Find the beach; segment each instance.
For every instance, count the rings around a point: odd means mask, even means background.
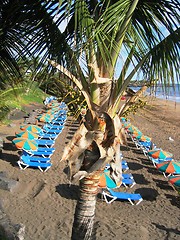
[[[23,123],[24,119],[21,115],[18,119],[14,119],[12,126],[0,126],[0,132],[5,141],[4,146],[0,160],[0,171],[9,178],[18,182],[17,186],[11,191],[0,189],[0,204],[2,209],[13,224],[23,224],[25,227],[25,240],[67,240],[71,239],[71,232],[78,191],[78,185],[69,185],[65,172],[66,166],[66,162],[60,162],[61,157],[65,146],[71,138],[78,126],[77,122],[68,119],[62,132],[56,140],[55,147],[55,152],[52,156],[51,161],[53,165],[48,171],[43,173],[37,169],[28,168],[25,170],[20,170],[16,162],[19,158],[19,152],[11,142],[19,128]],[[136,149],[135,145],[128,137],[128,147],[121,146],[121,150],[124,158],[127,162],[129,167],[128,173],[132,173],[137,184],[131,188],[120,187],[119,190],[140,193],[143,200],[138,206],[133,206],[127,201],[115,201],[111,204],[107,204],[98,196],[97,201],[95,222],[96,240],[113,240],[176,240],[180,239],[180,227],[179,223],[180,219],[179,211],[180,205],[180,197],[176,191],[169,185],[167,179],[153,165],[141,151]],[[136,126],[146,135],[151,137],[156,146],[173,153],[174,159],[180,161],[179,145],[180,143],[180,104],[164,100],[153,99],[148,101],[146,108],[139,111],[134,115],[128,116],[131,123]],[[42,106],[31,106],[38,109]]]

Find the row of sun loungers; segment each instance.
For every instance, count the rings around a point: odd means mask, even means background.
[[[176,171],[170,170],[172,171],[168,176],[176,174],[180,174],[180,169],[179,171],[180,165],[178,162],[174,162],[172,154],[168,152],[164,151],[160,148],[157,148],[156,144],[154,144],[150,138],[142,134],[140,130],[132,125],[128,120],[122,118],[122,122],[126,131],[126,132],[131,139],[134,143],[137,149],[141,150],[146,157],[151,161],[156,168],[160,167],[161,163],[165,164],[169,162],[169,164],[174,163],[174,166],[176,166]],[[119,192],[114,191],[110,188],[108,188],[108,192],[103,190],[102,194],[104,198],[107,203],[111,203],[116,200],[127,200],[133,205],[135,204],[134,203],[138,204],[143,200],[140,194],[138,193],[131,193],[119,191]],[[125,173],[123,173],[122,177],[123,175],[122,185],[126,187],[133,187],[135,184],[135,180],[134,182],[133,176]],[[123,160],[122,165],[122,170],[124,171],[128,170],[128,166],[125,161],[126,160]],[[158,152],[156,151],[160,151],[165,156],[160,156],[158,157],[153,154],[153,151]],[[162,171],[165,177],[167,177],[166,173]],[[169,168],[173,169],[171,165]]]
[[[159,148],[152,142],[151,138],[148,137],[143,135],[141,131],[136,127],[131,124],[130,121],[126,120],[127,119],[122,119],[123,124],[126,131],[129,136],[135,144],[137,148],[137,149],[142,150],[142,151],[147,158],[153,163],[154,167],[163,173],[164,177],[168,178],[168,180],[173,186],[179,187],[179,183],[178,182],[180,175],[180,162],[175,160],[174,161],[173,155],[172,153],[162,150],[164,149]]]
[[[43,128],[42,126],[42,130],[38,135],[38,139],[35,140],[38,145],[38,149],[34,151],[30,150],[22,150],[22,153],[18,162],[20,169],[25,169],[29,167],[33,167],[38,168],[43,172],[47,171],[52,165],[51,160],[52,155],[55,151],[54,145],[57,138],[62,131],[64,127],[64,125],[66,121],[67,116],[67,112],[65,103],[61,103],[60,105],[59,103],[59,111],[57,111],[55,118],[49,123],[44,124]]]
[[[161,163],[166,160],[171,160],[173,159],[172,156],[168,156],[164,158],[154,158],[149,154],[151,150],[159,150],[157,149],[163,150],[159,148],[158,148],[154,142],[152,142],[151,138],[148,137],[143,135],[141,131],[137,128],[132,125],[131,124],[129,121],[123,120],[123,124],[125,129],[127,133],[134,143],[137,149],[142,150],[142,151],[147,158],[152,161],[153,165],[155,166],[160,163]]]

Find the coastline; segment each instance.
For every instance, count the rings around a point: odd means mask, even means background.
[[[0,200],[3,210],[14,224],[21,223],[25,225],[25,240],[58,240],[56,239],[66,240],[70,239],[74,213],[76,204],[78,185],[73,185],[69,186],[65,172],[66,163],[60,161],[64,147],[72,136],[77,126],[76,122],[72,122],[68,120],[64,129],[57,139],[55,146],[56,150],[51,159],[53,165],[47,172],[43,173],[36,169],[28,168],[22,172],[17,165],[18,155],[18,151],[12,146],[11,141],[15,133],[23,121],[22,117],[13,122],[15,126],[0,126],[0,131],[5,138],[5,145],[2,156],[0,160],[0,171],[6,173],[8,177],[19,182],[19,187],[12,192],[0,189]],[[128,202],[124,202],[116,201],[108,205],[98,197],[97,202],[95,224],[97,240],[105,239],[106,240],[157,240],[161,239],[178,240],[180,235],[179,217],[180,199],[177,193],[168,183],[164,177],[140,151],[136,149],[134,144],[128,138],[128,147],[121,147],[124,157],[128,163],[129,167],[128,173],[132,173],[136,184],[133,188],[127,188],[121,187],[120,190],[124,191],[140,193],[144,200],[138,206],[133,206]],[[130,121],[141,130],[144,134],[149,136],[156,145],[167,151],[172,152],[176,160],[180,160],[179,148],[180,138],[180,103],[175,107],[173,103],[157,99],[153,102],[149,100],[146,108],[141,110],[135,115],[129,116]],[[170,136],[175,141],[169,141]]]

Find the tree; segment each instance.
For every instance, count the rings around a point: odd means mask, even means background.
[[[89,109],[84,121],[65,150],[62,160],[69,160],[69,177],[74,181],[80,179],[80,195],[76,210],[72,235],[72,239],[90,239],[92,235],[99,172],[107,162],[111,162],[112,176],[116,182],[121,177],[120,144],[123,140],[120,119],[122,109],[127,109],[127,107],[120,108],[121,97],[135,73],[141,70],[145,79],[160,79],[164,84],[169,81],[174,82],[175,76],[179,79],[179,5],[178,0],[155,0],[151,1],[143,0],[79,0],[75,1],[55,0],[50,1],[36,0],[29,1],[3,0],[0,10],[1,24],[0,33],[1,49],[0,54],[1,60],[0,67],[4,72],[6,68],[17,73],[16,55],[35,55],[42,54],[41,63],[48,58],[54,59],[49,62],[57,68],[76,84],[86,100]],[[68,21],[65,31],[61,33],[58,27],[63,20]],[[118,78],[114,79],[117,65],[121,65]],[[124,51],[126,56],[123,62],[118,61],[123,55]],[[163,33],[166,30],[168,33],[165,37]],[[56,21],[53,19],[56,14]]]
[[[0,77],[2,87],[7,82],[12,85],[16,85],[18,79],[18,82],[22,82],[23,78],[18,60],[20,59],[26,62],[30,59],[36,61],[38,58],[38,64],[36,64],[36,71],[40,71],[41,67],[44,67],[44,63],[47,63],[47,58],[52,57],[61,63],[63,62],[62,57],[66,48],[67,44],[64,45],[65,41],[65,38],[59,29],[60,22],[54,20],[55,15],[58,14],[58,0],[47,1],[45,0],[31,0],[33,1],[26,0],[22,1],[16,0],[1,0],[0,9],[0,41],[1,45],[0,50],[0,70],[1,72]],[[15,83],[13,79],[17,79]]]
[[[92,235],[97,189],[98,185],[99,173],[106,163],[110,161],[112,178],[116,181],[121,178],[121,174],[120,143],[122,143],[122,130],[119,116],[122,114],[122,109],[127,109],[127,106],[120,108],[121,97],[134,75],[139,69],[143,72],[145,79],[158,79],[165,84],[168,80],[174,82],[176,73],[179,79],[179,40],[180,30],[178,26],[179,22],[179,6],[178,1],[154,1],[140,0],[126,1],[122,0],[112,1],[80,1],[61,1],[60,7],[68,9],[68,11],[61,15],[60,19],[63,20],[69,17],[68,23],[65,31],[70,47],[71,62],[76,69],[76,74],[72,73],[70,68],[66,68],[49,59],[49,62],[72,80],[81,91],[85,98],[89,109],[85,119],[66,148],[63,155],[62,160],[68,160],[69,164],[69,176],[72,181],[80,180],[80,194],[76,209],[72,235],[72,239],[91,239]],[[122,66],[118,79],[114,78],[115,71],[119,56],[124,51],[126,51],[126,58]],[[162,35],[165,28],[170,33],[166,36]],[[131,67],[130,74],[127,70]]]

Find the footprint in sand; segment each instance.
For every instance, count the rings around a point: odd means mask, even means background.
[[[49,196],[50,196],[50,192],[49,192],[47,184],[43,181],[39,181],[35,179],[27,183],[20,183],[18,189],[16,190],[16,194],[18,194],[18,197],[21,198],[32,198],[41,200],[41,201],[45,199]]]
[[[141,236],[140,234],[140,240],[149,240],[149,233],[148,229],[143,226],[140,226],[140,232]]]

